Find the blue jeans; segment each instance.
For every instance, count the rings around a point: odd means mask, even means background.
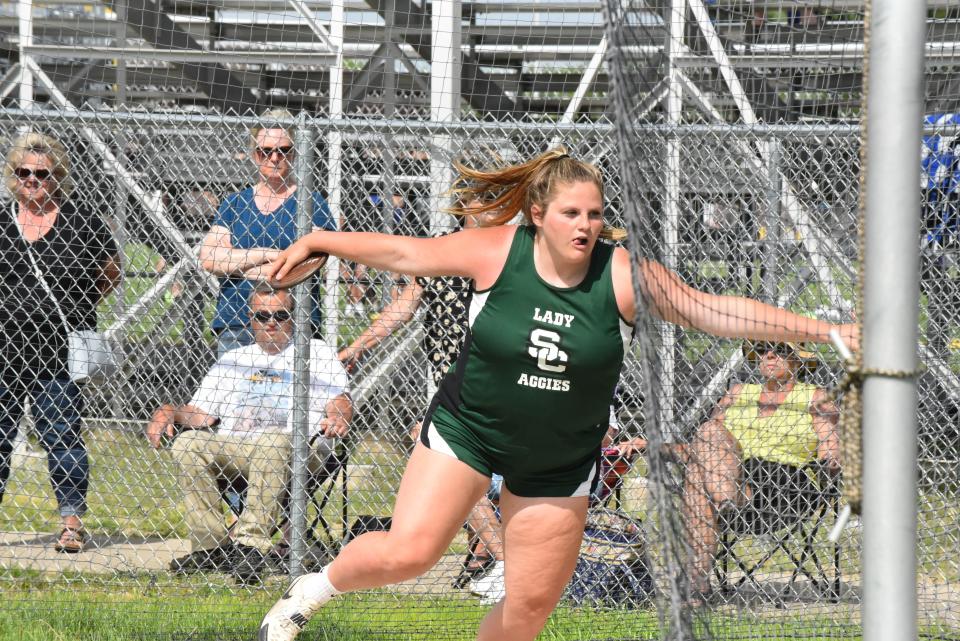
[[[220,358],[228,351],[254,343],[254,337],[251,329],[242,327],[226,327],[216,329],[217,339],[217,357]]]
[[[87,510],[86,499],[89,482],[89,460],[80,432],[83,401],[79,387],[68,379],[38,380],[20,385],[15,389],[0,383],[0,501],[2,501],[10,471],[13,444],[18,432],[18,425],[24,411],[25,395],[30,397],[35,427],[47,457],[51,483],[62,517],[83,515]]]

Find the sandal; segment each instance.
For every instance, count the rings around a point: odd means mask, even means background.
[[[59,538],[55,544],[54,549],[58,552],[71,554],[82,552],[87,538],[86,532],[81,528],[66,526],[61,530]]]
[[[473,579],[478,577],[488,571],[496,562],[496,558],[491,555],[480,557],[472,557],[462,563],[461,569],[452,585],[456,589],[462,589]]]

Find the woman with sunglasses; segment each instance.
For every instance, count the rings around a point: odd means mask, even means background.
[[[385,270],[426,277],[450,275],[473,279],[475,291],[469,313],[469,331],[458,361],[444,379],[425,416],[420,437],[400,483],[390,532],[372,532],[353,539],[323,571],[298,577],[268,613],[260,627],[260,641],[290,641],[326,602],[344,592],[373,588],[417,577],[438,562],[495,473],[505,477],[500,500],[505,557],[505,595],[481,622],[477,640],[528,641],[538,636],[573,574],[581,544],[591,487],[596,481],[601,445],[608,424],[609,406],[632,335],[636,312],[633,272],[638,271],[648,310],[663,320],[723,336],[761,339],[827,341],[832,325],[749,299],[709,295],[685,285],[674,273],[650,259],[632,267],[628,251],[600,241],[626,235],[604,224],[603,178],[596,166],[574,159],[560,147],[521,164],[484,170],[457,165],[461,177],[456,186],[465,203],[477,196],[485,203],[472,213],[497,212],[489,227],[465,230],[438,238],[416,238],[367,233],[311,233],[283,252],[265,272],[279,278],[314,252],[321,251]],[[524,225],[502,225],[522,211]],[[836,328],[852,343],[855,327]]]
[[[218,355],[237,347],[253,344],[253,337],[249,322],[249,299],[254,283],[241,276],[245,271],[273,260],[297,238],[297,186],[293,177],[294,145],[291,131],[281,126],[270,126],[271,121],[294,118],[286,109],[271,109],[261,115],[263,124],[252,131],[252,157],[257,167],[259,179],[254,185],[228,196],[221,204],[200,249],[200,259],[204,268],[220,278],[220,292],[212,325],[218,340]],[[335,230],[335,224],[326,201],[319,193],[313,192],[313,229]],[[318,292],[313,312],[314,333],[320,329]]]
[[[837,430],[838,410],[827,391],[803,380],[803,373],[816,367],[816,355],[791,342],[749,342],[744,345],[745,356],[756,368],[759,381],[734,384],[718,403],[709,420],[698,428],[689,443],[665,444],[666,455],[681,463],[685,470],[683,516],[691,552],[688,571],[692,581],[694,603],[705,602],[711,592],[710,580],[722,525],[741,531],[754,530],[775,531],[808,515],[813,498],[819,493],[811,465],[833,477],[840,472],[840,444]],[[617,448],[624,457],[645,449],[647,444],[641,437],[620,443]]]
[[[80,387],[68,375],[68,333],[73,330],[97,329],[96,305],[116,286],[120,277],[118,250],[110,231],[100,216],[86,210],[70,196],[74,188],[66,148],[53,137],[30,132],[15,139],[4,164],[4,183],[14,198],[0,218],[0,343],[0,498],[2,500],[9,474],[12,451],[25,401],[29,399],[39,440],[47,454],[48,469],[61,520],[55,550],[69,553],[82,552],[86,537],[81,520],[88,507],[89,460],[80,431],[83,406]]]

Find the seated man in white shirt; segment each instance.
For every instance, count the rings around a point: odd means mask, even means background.
[[[265,568],[265,558],[280,517],[280,502],[290,477],[294,364],[293,329],[293,300],[289,291],[259,288],[250,296],[251,322],[256,343],[226,352],[211,368],[188,405],[164,405],[155,412],[145,432],[153,447],[160,447],[164,436],[177,438],[170,448],[181,469],[179,477],[184,496],[184,506],[193,551],[171,562],[170,569],[178,574],[215,569],[229,570],[239,582],[258,582]],[[320,339],[312,339],[310,353],[310,390],[309,413],[312,448],[310,463],[311,473],[319,473],[334,447],[334,439],[346,436],[352,415],[352,404],[347,392],[348,378],[335,350]],[[223,516],[218,479],[241,476],[247,481],[246,507],[238,518],[231,543]]]

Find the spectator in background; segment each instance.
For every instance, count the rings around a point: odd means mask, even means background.
[[[403,235],[419,236],[426,233],[426,227],[415,210],[400,191],[394,190],[389,198],[385,198],[379,193],[371,193],[366,197],[364,205],[366,230],[382,230],[388,233]],[[359,317],[365,315],[362,303],[370,283],[369,273],[365,265],[352,264],[343,275],[349,282],[348,298],[346,313],[350,316]],[[401,296],[404,279],[403,274],[391,273],[384,279],[389,285],[388,301],[396,301]]]
[[[472,295],[472,284],[470,280],[462,277],[413,278],[387,306],[382,309],[378,318],[373,322],[347,347],[340,351],[339,357],[348,370],[353,370],[366,352],[374,348],[401,326],[410,321],[421,304],[426,303],[427,312],[424,318],[424,332],[422,346],[428,360],[427,383],[427,396],[432,397],[444,375],[459,354],[467,330],[468,312]],[[463,228],[481,227],[490,214],[468,215],[461,217]]]
[[[203,380],[192,401],[182,406],[164,405],[155,412],[145,432],[152,446],[160,448],[165,437],[176,437],[171,449],[181,471],[179,478],[184,495],[186,519],[190,529],[192,552],[171,562],[171,571],[182,574],[206,570],[229,570],[240,583],[258,582],[265,570],[271,539],[279,524],[281,499],[290,476],[294,363],[293,334],[293,299],[288,290],[272,291],[260,285],[251,296],[250,305],[255,344],[232,349],[221,356]],[[347,393],[347,376],[333,349],[319,338],[311,342],[309,415],[312,447],[309,465],[311,473],[320,474],[338,439],[346,435],[352,416],[352,404]],[[248,485],[246,504],[235,525],[235,541],[231,541],[223,518],[218,480],[226,476],[242,476]]]
[[[296,187],[292,173],[294,153],[292,133],[280,126],[268,126],[271,120],[293,118],[287,110],[275,109],[263,113],[262,120],[267,123],[252,131],[252,155],[261,177],[256,184],[229,196],[222,202],[200,250],[200,260],[206,270],[220,277],[220,293],[212,326],[218,340],[218,355],[253,342],[249,321],[248,300],[254,284],[242,276],[245,271],[271,261],[298,237]],[[335,226],[326,202],[319,193],[313,192],[313,230],[334,230]],[[319,282],[317,283],[313,313],[314,334],[318,335],[320,328]]]
[[[819,23],[819,17],[814,7],[808,6],[802,6],[790,11],[790,21],[791,25],[797,28],[809,30],[816,29]]]
[[[801,380],[802,372],[816,365],[815,356],[793,343],[759,343],[745,344],[746,357],[758,367],[761,382],[757,384],[734,384],[719,402],[710,419],[698,429],[689,443],[663,445],[666,454],[685,466],[683,513],[691,554],[688,572],[693,586],[695,601],[705,600],[711,591],[710,578],[718,543],[721,520],[733,526],[763,514],[781,524],[794,522],[808,513],[811,500],[819,491],[807,467],[817,461],[833,476],[840,472],[840,442],[836,428],[839,412],[826,390]],[[619,443],[618,448],[625,457],[646,448],[646,439],[638,438]]]
[[[0,294],[5,302],[0,309],[0,501],[9,476],[12,450],[26,399],[31,401],[34,423],[47,457],[48,467],[61,518],[60,531],[55,544],[56,551],[71,553],[83,551],[86,537],[81,518],[87,509],[86,499],[89,481],[89,458],[80,432],[83,402],[79,385],[68,374],[68,332],[77,329],[97,329],[96,305],[118,284],[121,274],[117,247],[104,220],[70,197],[73,189],[67,152],[63,144],[50,136],[30,132],[15,139],[4,164],[4,184],[15,198],[0,218]]]
[[[955,334],[958,319],[956,317],[957,302],[960,297],[960,282],[957,277],[960,230],[960,155],[956,136],[936,133],[923,136],[921,165],[924,179],[923,200],[923,231],[921,262],[921,290],[926,296],[928,319],[926,326],[927,346],[937,354],[943,357]],[[960,125],[960,114],[948,113],[927,115],[924,124],[938,126]]]

